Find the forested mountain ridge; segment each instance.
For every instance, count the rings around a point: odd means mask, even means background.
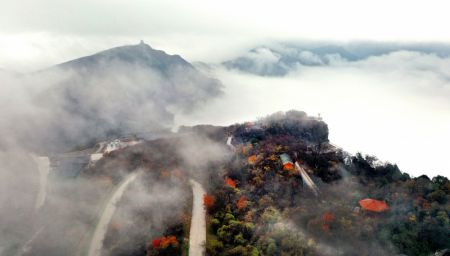
[[[173,205],[170,211],[164,207],[140,206],[129,223],[110,227],[105,245],[110,251],[110,255],[187,255],[189,222],[191,217],[188,178],[198,179],[206,188],[203,202],[207,212],[207,224],[206,255],[446,255],[450,246],[450,182],[446,177],[438,176],[431,179],[426,176],[412,177],[401,171],[395,164],[379,162],[375,157],[360,154],[352,155],[328,142],[328,125],[319,118],[311,117],[300,111],[289,111],[276,113],[256,121],[224,127],[205,125],[182,127],[175,136],[150,141],[112,152],[99,161],[96,166],[83,171],[85,176],[103,177],[118,174],[111,180],[120,180],[121,170],[143,170],[143,175],[140,179],[146,189],[153,190],[155,182],[164,188],[163,194],[179,191],[177,198],[157,196]],[[121,205],[140,204],[131,193]],[[124,220],[117,216],[118,223]]]
[[[414,255],[429,255],[450,248],[449,201],[450,181],[441,175],[431,179],[426,176],[411,178],[408,174],[401,172],[395,164],[378,162],[375,157],[359,155],[352,156],[328,143],[328,129],[325,123],[296,110],[272,115],[258,122],[232,126],[226,130],[235,138],[236,152],[232,160],[221,167],[220,175],[210,171],[209,194],[205,199],[209,215],[207,249],[208,255],[395,255],[399,254]],[[302,177],[297,171],[284,168],[280,159],[281,154],[287,154],[304,168],[319,189],[317,197],[302,181]],[[378,200],[388,205],[388,210],[377,212],[360,205],[362,199]]]

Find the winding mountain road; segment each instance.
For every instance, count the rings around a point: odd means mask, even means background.
[[[37,210],[42,207],[45,201],[46,197],[47,189],[48,177],[50,170],[50,162],[48,157],[44,157],[32,156],[34,160],[37,164],[39,175],[39,190],[37,196],[35,205],[35,209]]]
[[[128,175],[115,191],[105,207],[96,228],[89,247],[88,256],[97,256],[101,255],[101,251],[103,246],[103,241],[105,237],[109,224],[113,216],[116,209],[116,204],[121,198],[126,189],[132,181],[134,181],[138,174],[139,173],[135,172]]]
[[[206,193],[206,192],[202,185],[190,178],[190,183],[192,188],[193,194],[193,199],[192,216],[190,229],[189,248],[189,256],[202,256],[204,255],[206,240],[206,211],[203,205],[203,197]]]
[[[229,148],[233,151],[237,150],[235,149],[237,148],[233,145],[232,144],[233,136],[229,136],[227,139],[227,142],[226,143]]]

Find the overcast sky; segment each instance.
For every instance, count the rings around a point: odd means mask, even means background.
[[[319,0],[311,1],[294,1],[280,0],[274,1],[248,0],[244,1],[178,0],[153,1],[149,0],[22,0],[18,1],[1,0],[0,17],[0,68],[15,70],[33,70],[114,46],[138,42],[139,39],[144,39],[154,47],[161,48],[171,53],[179,53],[191,60],[220,60],[234,54],[259,41],[267,40],[318,39],[345,41],[349,40],[428,41],[449,42],[450,36],[445,25],[450,23],[446,1],[431,0],[427,1],[370,1],[352,0],[330,1]]]

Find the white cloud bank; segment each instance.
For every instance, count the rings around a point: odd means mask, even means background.
[[[196,112],[188,116],[178,117],[177,123],[202,123],[229,124],[240,121],[251,120],[279,110],[299,109],[313,115],[320,113],[328,124],[330,129],[330,141],[353,153],[359,151],[377,156],[382,160],[397,163],[402,170],[416,176],[423,174],[431,176],[439,174],[448,176],[450,169],[450,163],[447,159],[450,136],[450,83],[449,75],[450,58],[440,58],[435,55],[401,51],[354,62],[339,62],[329,66],[311,67],[301,67],[295,72],[281,78],[255,76],[220,69],[216,71],[218,76],[224,83],[226,95],[207,108]]]

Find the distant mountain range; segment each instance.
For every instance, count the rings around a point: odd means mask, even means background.
[[[281,43],[269,45],[264,45],[253,48],[241,56],[221,63],[229,69],[237,70],[248,73],[265,76],[283,76],[303,66],[326,66],[341,61],[345,61],[352,62],[366,59],[372,56],[378,56],[398,51],[409,51],[427,54],[433,54],[439,57],[446,57],[450,56],[450,46],[445,44],[402,44],[363,42],[355,43],[324,43],[317,42],[313,43]]]
[[[83,57],[56,65],[54,68],[69,69],[73,69],[82,72],[86,72],[99,71],[110,68],[112,64],[123,62],[128,64],[137,65],[141,67],[148,68],[167,76],[173,75],[172,72],[181,67],[193,70],[194,72],[195,69],[191,64],[178,55],[169,55],[163,51],[154,49],[150,46],[142,41],[136,45],[128,45],[105,50],[90,56]]]

